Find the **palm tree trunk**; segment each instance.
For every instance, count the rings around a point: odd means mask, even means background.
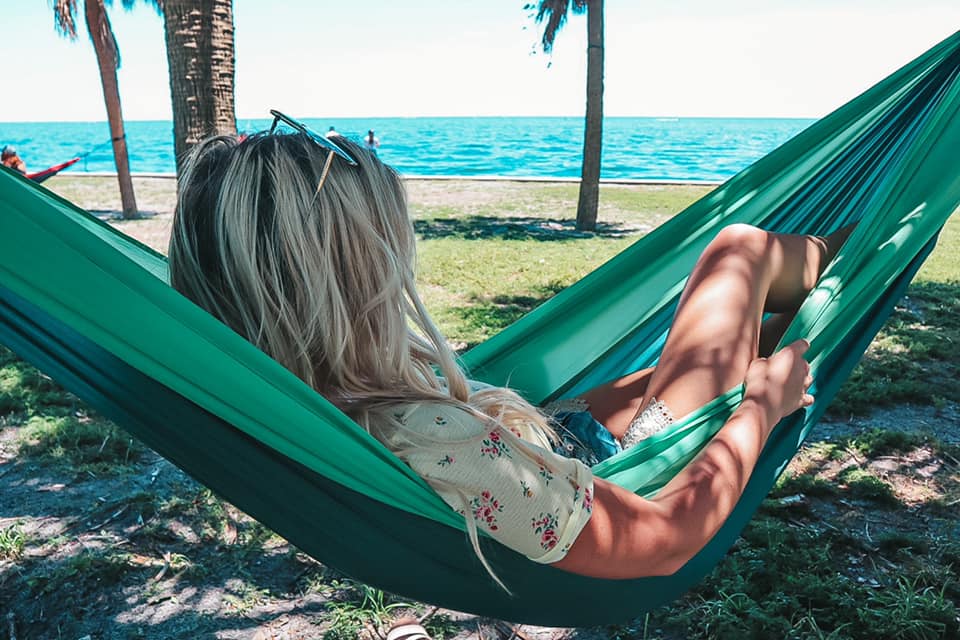
[[[130,171],[118,84],[117,71],[119,60],[114,34],[102,0],[85,0],[85,17],[87,26],[97,57],[111,136],[121,198],[123,219],[136,218],[138,213]]]
[[[589,0],[587,11],[587,24],[588,34],[586,108],[583,162],[577,212],[577,229],[593,231],[596,227],[599,198],[599,184],[601,163],[603,111],[604,35],[603,0]]]
[[[234,27],[232,13],[232,0],[164,0],[163,9],[174,123],[174,140],[178,177],[182,172],[182,164],[188,149],[209,135],[237,135],[234,102]]]

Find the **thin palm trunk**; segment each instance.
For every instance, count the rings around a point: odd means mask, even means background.
[[[163,0],[163,8],[174,122],[174,137],[177,171],[180,176],[185,155],[190,148],[208,135],[233,135],[237,134],[234,101],[234,30],[231,0]]]
[[[582,171],[577,212],[577,229],[593,231],[596,227],[599,199],[599,184],[601,165],[603,110],[604,38],[603,0],[589,0],[587,11],[588,44],[587,61],[586,110]]]
[[[116,44],[111,25],[102,0],[85,0],[85,19],[97,57],[111,136],[122,205],[122,214],[124,218],[134,218],[139,216],[131,177],[117,77],[118,55]]]

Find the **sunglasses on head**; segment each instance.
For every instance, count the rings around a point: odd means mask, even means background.
[[[345,149],[326,137],[312,130],[302,123],[276,110],[271,109],[270,113],[274,118],[273,122],[268,133],[274,133],[280,122],[307,136],[331,153],[328,157],[327,165],[328,167],[334,153],[352,166],[359,166],[355,157]]]

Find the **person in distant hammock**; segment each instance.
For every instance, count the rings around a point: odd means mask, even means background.
[[[26,164],[18,154],[16,149],[11,145],[5,145],[0,152],[0,164],[16,171],[22,174],[27,174]]]
[[[769,433],[782,417],[811,404],[809,367],[802,357],[808,345],[800,340],[765,358],[757,355],[760,342],[776,344],[778,329],[760,330],[763,312],[794,313],[848,233],[846,229],[826,238],[775,234],[745,225],[728,226],[709,244],[691,273],[657,367],[602,385],[552,414],[530,404],[513,391],[469,381],[423,305],[414,281],[415,236],[399,175],[363,147],[342,137],[325,138],[277,112],[274,126],[284,121],[298,133],[262,132],[245,138],[214,137],[193,148],[181,179],[169,251],[171,285],[288,368],[369,431],[429,483],[452,508],[463,514],[473,547],[481,560],[478,530],[536,561],[581,574],[612,579],[672,574],[705,545],[730,514],[746,484]],[[639,441],[740,383],[746,383],[743,402],[702,453],[650,500],[594,476],[589,465]]]

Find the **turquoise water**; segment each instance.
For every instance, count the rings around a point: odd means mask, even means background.
[[[380,157],[407,175],[579,177],[581,165],[583,118],[570,117],[489,117],[481,118],[424,118],[304,119],[307,124],[322,133],[332,124],[340,134],[360,140],[371,127],[381,142]],[[812,123],[811,119],[716,118],[622,118],[605,118],[602,178],[613,179],[726,180]],[[32,172],[83,154],[87,154],[70,172],[114,172],[107,122],[85,123],[0,123],[0,144],[15,144]],[[175,172],[171,121],[130,121],[126,123],[131,166],[133,172],[166,173]],[[238,128],[249,133],[269,126],[270,120],[239,120]]]

